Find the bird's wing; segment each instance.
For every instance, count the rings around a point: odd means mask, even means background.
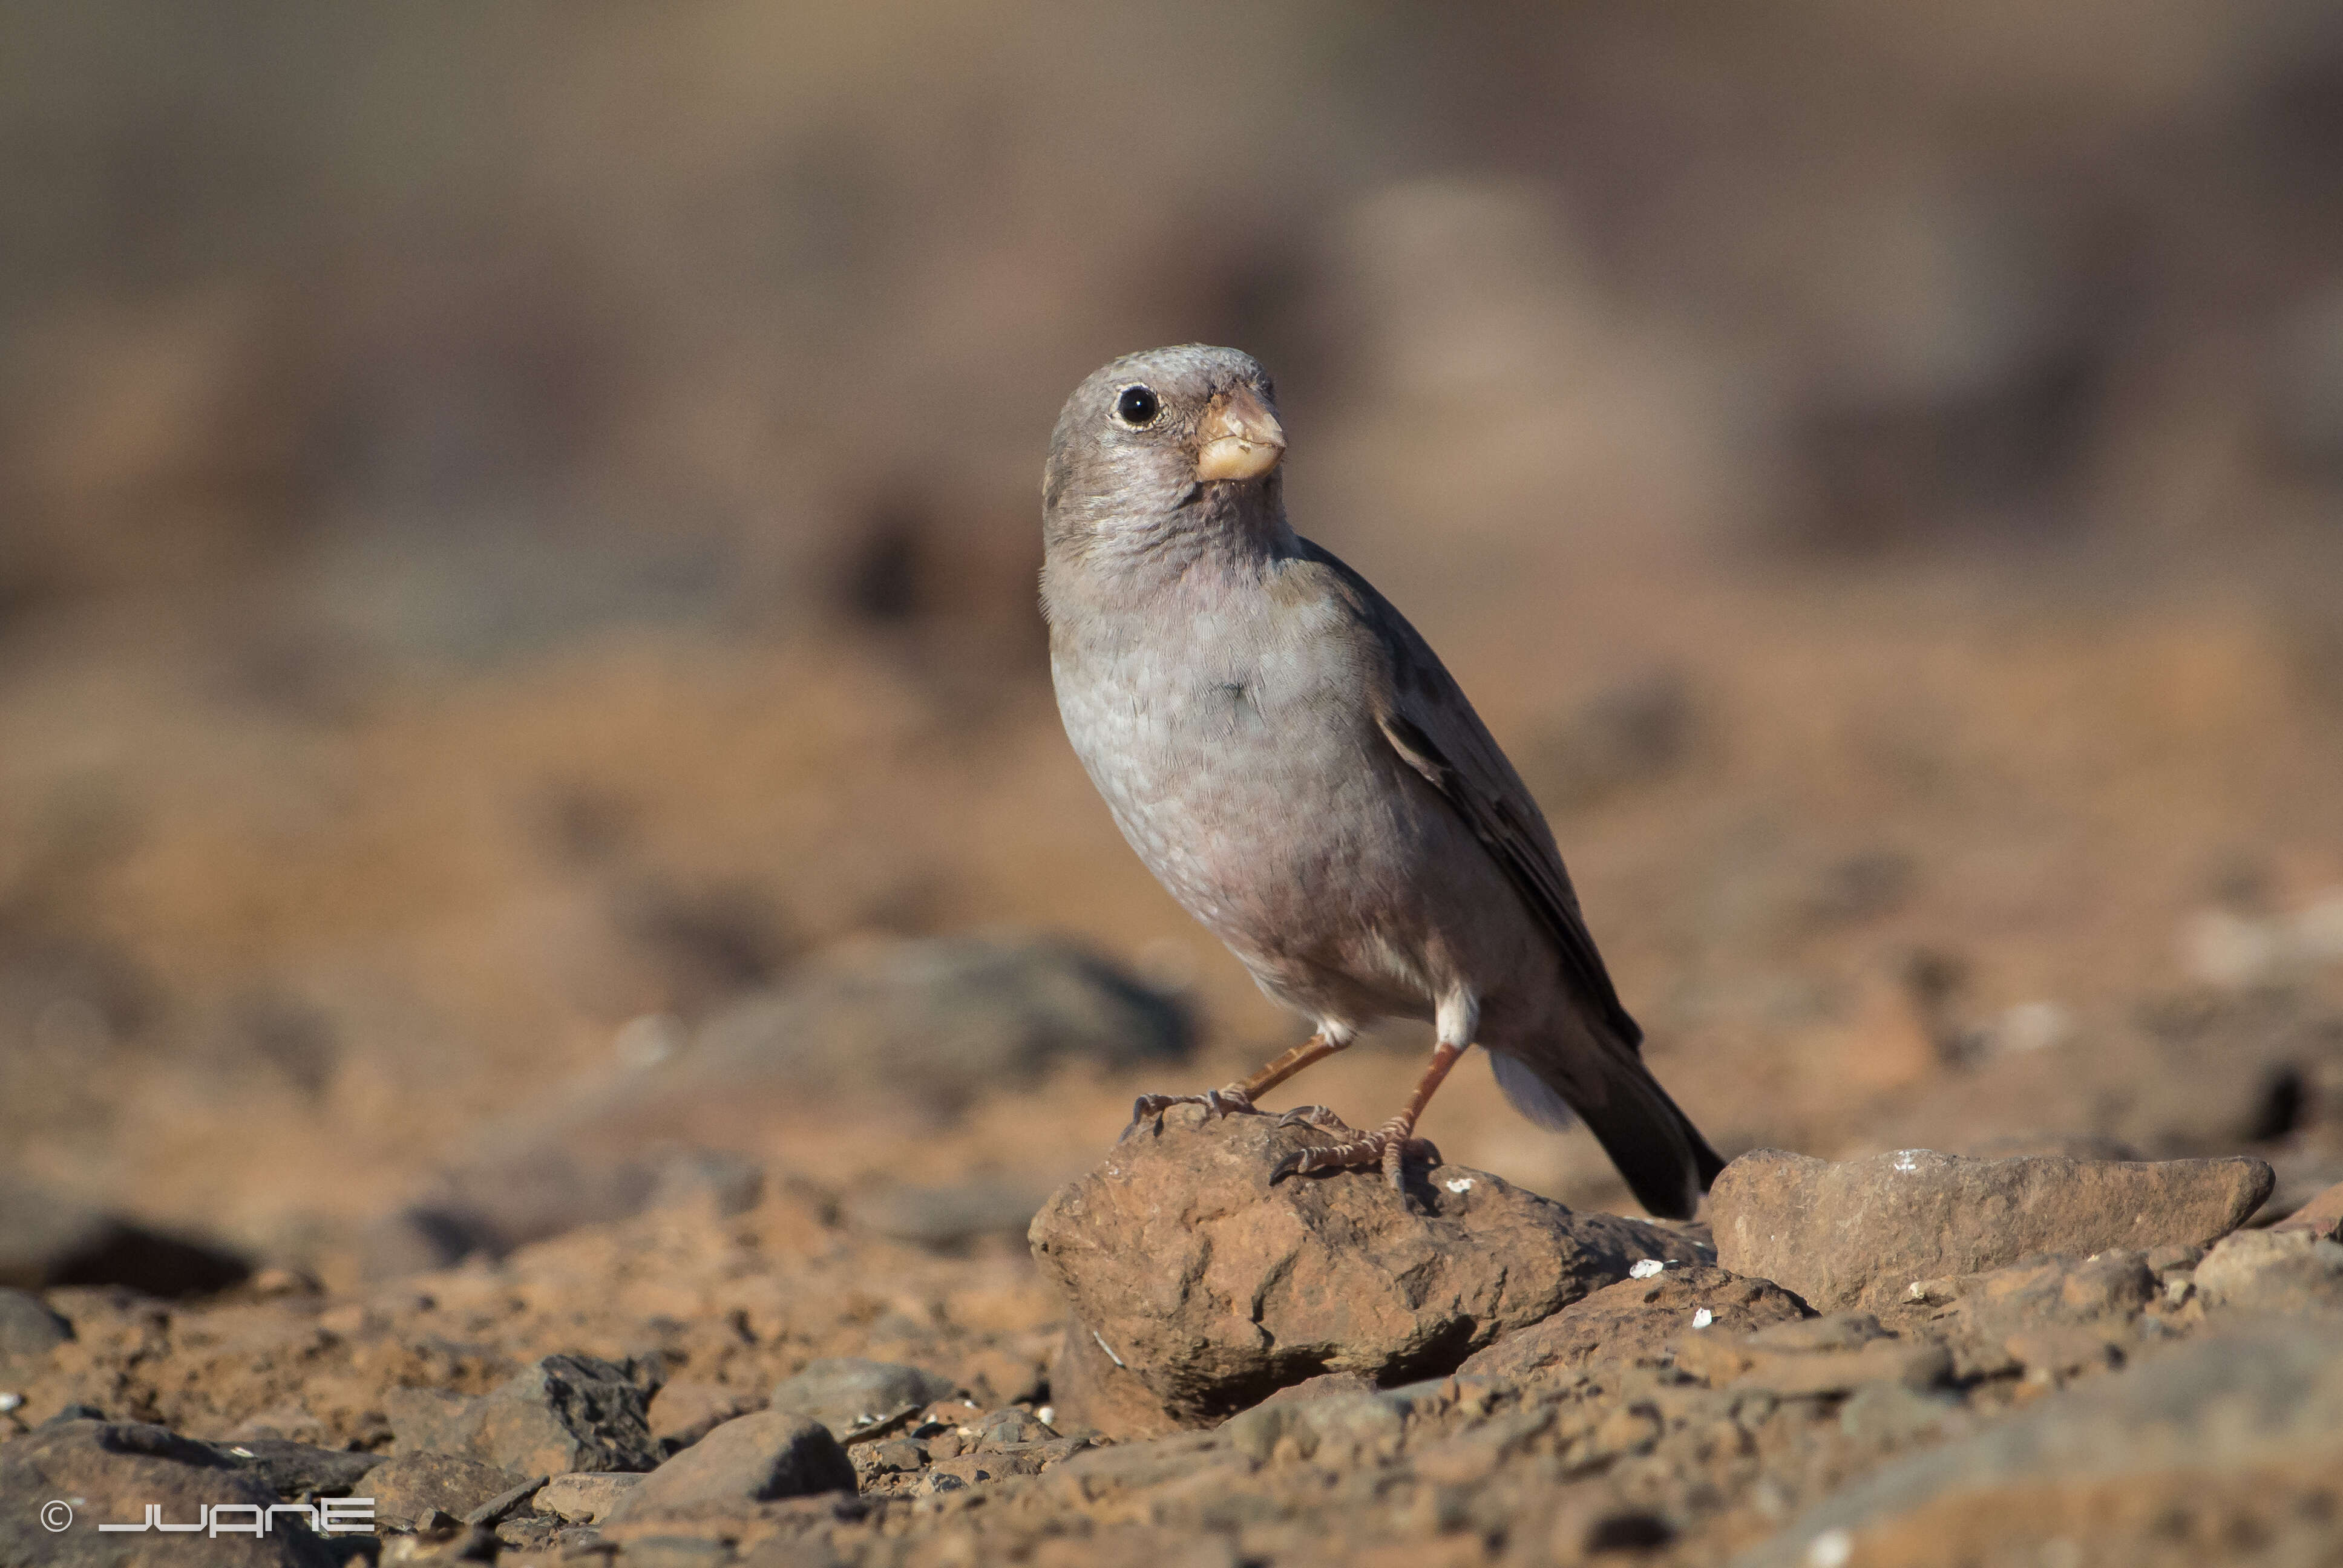
[[[1383,665],[1373,683],[1377,722],[1393,749],[1457,811],[1552,936],[1581,995],[1622,1044],[1633,1051],[1642,1041],[1642,1030],[1624,1007],[1589,931],[1552,832],[1528,789],[1453,679],[1419,633],[1364,578],[1322,548],[1302,539],[1304,556],[1328,569],[1381,648],[1365,649],[1370,661]]]

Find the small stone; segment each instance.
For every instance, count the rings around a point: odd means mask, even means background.
[[[879,1441],[858,1449],[861,1467],[880,1475],[916,1473],[929,1462],[928,1450],[920,1442],[910,1439],[899,1438]]]
[[[2244,1158],[2136,1163],[2043,1157],[1979,1160],[1909,1150],[1840,1165],[1776,1151],[1758,1151],[1736,1160],[1717,1180],[1711,1196],[1720,1264],[1734,1271],[1773,1280],[1819,1308],[1892,1305],[1914,1281],[1981,1272],[2036,1253],[2092,1254],[2117,1248],[2141,1250],[2169,1244],[2206,1245],[2237,1228],[2268,1195],[2274,1179],[2267,1163]]]
[[[533,1502],[537,1511],[575,1524],[593,1524],[609,1516],[622,1499],[643,1482],[644,1476],[638,1473],[601,1473],[581,1472],[552,1476],[537,1493]]]
[[[1666,1266],[1662,1261],[1655,1259],[1644,1259],[1634,1263],[1629,1271],[1629,1278],[1633,1280],[1643,1280],[1651,1278],[1662,1272]]]
[[[881,1425],[890,1417],[953,1395],[958,1386],[951,1379],[912,1366],[849,1357],[817,1359],[776,1386],[770,1397],[770,1408],[809,1417],[822,1422],[840,1442]]]
[[[716,1427],[700,1442],[667,1461],[628,1493],[613,1510],[610,1518],[631,1520],[710,1506],[734,1506],[832,1491],[856,1492],[857,1481],[853,1465],[826,1426],[818,1421],[776,1409],[739,1417]]]

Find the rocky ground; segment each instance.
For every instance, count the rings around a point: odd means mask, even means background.
[[[1728,1170],[1701,1225],[1579,1212],[1456,1164],[1410,1170],[1404,1193],[1366,1172],[1267,1183],[1277,1154],[1329,1132],[1182,1107],[1140,1127],[1041,1210],[1025,1243],[994,1235],[920,1245],[877,1235],[829,1192],[749,1179],[448,1270],[338,1293],[284,1269],[179,1302],[107,1286],[1,1293],[0,1563],[59,1564],[445,1560],[643,1564],[1651,1563],[1765,1564],[2318,1563],[2342,1545],[2343,1192],[2258,1230],[2274,1173],[2252,1158],[2124,1161],[2045,1155],[1986,1160],[1906,1151],[1838,1164],[1759,1151]],[[316,1536],[286,1513],[266,1537],[97,1533],[99,1521],[256,1521],[267,1503],[371,1498],[373,1531]],[[35,1513],[52,1501],[73,1510],[62,1533]]]

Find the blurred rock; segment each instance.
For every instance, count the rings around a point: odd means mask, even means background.
[[[38,1297],[20,1290],[0,1289],[0,1384],[11,1385],[27,1375],[57,1345],[75,1337],[71,1323],[49,1309]]]
[[[242,1283],[251,1275],[251,1263],[226,1248],[209,1241],[166,1232],[14,1181],[0,1177],[0,1286],[38,1291],[64,1285],[121,1285],[155,1296],[179,1297],[215,1292]]]
[[[1768,1281],[1740,1278],[1721,1269],[1695,1264],[1668,1268],[1656,1275],[1609,1284],[1538,1322],[1502,1337],[1463,1361],[1457,1374],[1520,1382],[1533,1382],[1540,1373],[1565,1374],[1596,1360],[1633,1361],[1660,1355],[1668,1342],[1694,1331],[1697,1313],[1708,1314],[1696,1332],[1712,1332],[1721,1338],[1803,1318],[1809,1311],[1794,1296]]]
[[[2306,1312],[2343,1308],[2343,1244],[2308,1231],[2276,1230],[2239,1231],[2215,1244],[2194,1271],[2194,1285],[2209,1305],[2251,1312]]]
[[[710,1020],[663,1083],[642,1086],[647,1092],[764,1097],[792,1105],[840,1091],[876,1091],[897,1102],[908,1098],[940,1114],[955,1111],[981,1092],[1031,1083],[1062,1059],[1082,1060],[1111,1069],[1183,1060],[1193,1046],[1193,1024],[1182,1005],[1069,941],[1007,935],[981,935],[893,942],[834,955],[773,992],[739,1004]]]
[[[590,1356],[561,1354],[544,1357],[464,1409],[437,1433],[448,1449],[524,1475],[577,1471],[639,1471],[650,1469],[659,1460],[649,1432],[646,1396],[623,1368]]]
[[[592,1524],[608,1516],[647,1477],[642,1473],[578,1472],[552,1476],[535,1496],[533,1504],[538,1512],[551,1514],[571,1523]]]
[[[1347,1465],[1387,1461],[1397,1454],[1404,1429],[1403,1412],[1392,1400],[1368,1389],[1334,1389],[1305,1401],[1272,1399],[1228,1419],[1221,1428],[1237,1452],[1262,1462],[1283,1456]]]
[[[819,1421],[841,1442],[910,1408],[920,1407],[952,1395],[958,1388],[951,1379],[914,1367],[856,1358],[824,1358],[814,1361],[774,1388],[769,1402],[774,1410]]]
[[[286,1498],[349,1495],[355,1485],[387,1462],[385,1455],[330,1449],[294,1441],[247,1438],[208,1444],[227,1463],[260,1477],[276,1493]]]
[[[474,1459],[442,1452],[422,1452],[391,1459],[379,1464],[367,1477],[367,1491],[373,1496],[378,1523],[394,1528],[414,1530],[428,1523],[436,1512],[459,1519],[526,1481],[528,1477]]]
[[[2119,1378],[2101,1379],[2055,1395],[1966,1439],[1896,1462],[1809,1509],[1773,1540],[1734,1558],[1735,1568],[1811,1568],[1821,1563],[1940,1564],[2050,1560],[2046,1543],[2070,1543],[2060,1562],[2199,1563],[2242,1561],[2240,1543],[2250,1543],[2253,1562],[2314,1561],[2332,1545],[2331,1477],[2343,1458],[2343,1343],[2326,1324],[2287,1324],[2225,1334],[2178,1349]]]
[[[766,1401],[752,1393],[695,1379],[677,1378],[665,1382],[649,1402],[648,1417],[649,1434],[665,1449],[679,1449],[691,1445],[716,1425],[762,1406]]]
[[[1359,1372],[1384,1384],[1452,1372],[1471,1352],[1624,1277],[1638,1260],[1698,1261],[1699,1248],[1676,1233],[1646,1222],[1568,1210],[1483,1173],[1448,1165],[1410,1175],[1410,1201],[1370,1171],[1268,1182],[1282,1156],[1330,1138],[1324,1130],[1252,1115],[1206,1120],[1200,1107],[1175,1107],[1154,1131],[1130,1135],[1091,1173],[1055,1193],[1032,1224],[1033,1252],[1065,1293],[1079,1326],[1179,1424],[1204,1425],[1323,1371]],[[1078,1375],[1081,1362],[1061,1356],[1061,1366]]]
[[[99,1533],[100,1523],[137,1523],[154,1505],[165,1522],[192,1525],[205,1506],[261,1511],[280,1501],[258,1476],[239,1473],[209,1448],[156,1426],[71,1419],[0,1445],[0,1562],[33,1568],[162,1568],[196,1560],[236,1568],[330,1568],[341,1559],[301,1523],[280,1514],[266,1535],[226,1534],[202,1537],[199,1547],[186,1537],[146,1532]],[[62,1506],[71,1520],[63,1531],[45,1527],[48,1509]]]
[[[1983,1271],[2035,1252],[2091,1253],[2113,1248],[2208,1243],[2241,1224],[2268,1196],[2274,1178],[2268,1164],[2251,1159],[2130,1163],[2078,1161],[2052,1157],[1982,1161],[1911,1150],[1839,1165],[1777,1151],[1756,1151],[1732,1162],[1710,1194],[1719,1264],[1731,1271],[1771,1279],[1823,1311],[1860,1305],[1885,1310],[1905,1297],[1913,1282]]]
[[[979,1181],[950,1188],[901,1188],[874,1194],[858,1194],[846,1200],[843,1211],[850,1221],[880,1235],[945,1252],[961,1249],[981,1237],[1025,1233],[1041,1204],[1031,1193]]]
[[[831,1433],[820,1422],[779,1409],[743,1416],[718,1426],[697,1444],[664,1462],[619,1501],[610,1515],[615,1519],[638,1519],[713,1507],[740,1507],[756,1503],[833,1491],[855,1492],[855,1470]]]
[[[1952,1358],[1944,1345],[1933,1340],[1907,1340],[1885,1329],[1869,1313],[1837,1312],[1813,1319],[1785,1321],[1746,1336],[1680,1331],[1673,1344],[1676,1368],[1715,1387],[1756,1391],[1783,1399],[1831,1397],[1877,1382],[1920,1392],[1940,1384],[1952,1374]]]
[[[2297,1207],[2270,1229],[2278,1231],[2305,1231],[2329,1241],[2343,1239],[2343,1183],[2337,1183],[2322,1190],[2306,1202]]]
[[[488,1141],[505,1144],[497,1159],[471,1161],[442,1174],[437,1195],[376,1221],[360,1236],[362,1277],[376,1281],[448,1268],[473,1255],[501,1257],[518,1246],[589,1224],[661,1208],[704,1202],[729,1215],[753,1207],[763,1189],[762,1169],[755,1161],[730,1151],[658,1143],[637,1153],[606,1147],[571,1148],[561,1141],[567,1128],[500,1129]]]
[[[401,1455],[423,1452],[453,1452],[464,1442],[458,1430],[475,1401],[448,1390],[394,1387],[384,1392],[381,1402],[396,1439],[395,1452]]]

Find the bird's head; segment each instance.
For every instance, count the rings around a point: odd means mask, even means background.
[[[1056,424],[1044,477],[1045,528],[1051,542],[1172,528],[1211,516],[1258,517],[1265,521],[1279,516],[1278,469],[1286,446],[1269,376],[1250,356],[1232,348],[1189,345],[1126,354],[1091,375],[1071,395]]]

